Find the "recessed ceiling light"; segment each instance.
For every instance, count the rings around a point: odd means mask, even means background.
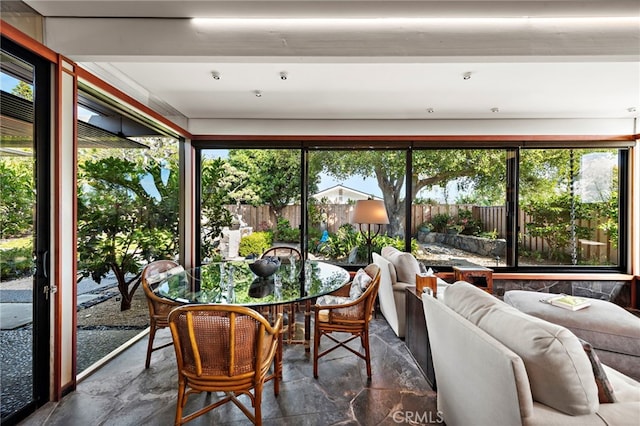
[[[211,75],[214,80],[220,80],[221,76],[220,78],[220,73],[217,71],[213,71],[212,70]]]
[[[434,113],[435,109],[434,111],[434,108],[428,108],[426,109],[427,113]]]
[[[463,79],[465,80],[469,80],[471,77],[471,72],[465,72],[463,75]]]
[[[287,72],[286,71],[282,71],[281,73],[280,71],[280,79],[283,80],[287,80],[288,76]]]
[[[254,93],[256,97],[262,97],[262,92],[259,90],[255,90]]]
[[[491,107],[491,112],[493,113],[497,113],[499,112],[499,108],[495,107],[493,107],[492,109]]]

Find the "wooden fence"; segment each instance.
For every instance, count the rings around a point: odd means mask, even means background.
[[[429,222],[436,214],[447,214],[453,217],[457,217],[460,210],[471,210],[474,218],[479,219],[483,225],[483,232],[497,232],[497,238],[505,238],[507,231],[506,210],[504,206],[481,207],[468,204],[462,204],[450,205],[441,204],[437,205],[413,205],[411,211],[411,235],[417,235],[417,226],[424,222]],[[578,247],[581,259],[590,259],[601,264],[605,263],[618,264],[618,253],[605,232],[597,228],[598,223],[594,221],[578,221],[579,226],[586,226],[593,231],[593,240],[580,240]],[[256,206],[242,205],[238,208],[234,205],[227,208],[235,214],[239,213],[243,222],[257,230],[273,229],[276,225],[276,218],[268,206]],[[330,233],[335,233],[341,225],[352,222],[352,217],[354,205],[345,204],[322,205],[327,217],[326,228]],[[519,235],[521,248],[533,252],[546,252],[550,249],[548,245],[541,237],[532,237],[525,233]],[[283,217],[289,220],[291,228],[299,227],[301,221],[299,204],[284,207]],[[522,227],[532,219],[521,210],[519,216],[519,222]]]

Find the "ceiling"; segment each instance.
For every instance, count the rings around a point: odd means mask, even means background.
[[[28,1],[24,2],[45,17],[45,43],[163,115],[191,119],[223,118],[262,119],[418,119],[570,118],[632,118],[640,115],[640,7],[637,1],[596,0],[586,1],[325,1]]]

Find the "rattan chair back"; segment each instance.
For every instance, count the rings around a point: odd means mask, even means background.
[[[176,416],[176,424],[181,424],[191,420],[227,402],[234,402],[254,424],[261,424],[261,402],[263,385],[268,380],[274,379],[274,391],[277,396],[281,365],[274,361],[278,352],[279,336],[282,326],[282,315],[278,316],[276,322],[273,326],[259,313],[246,307],[226,305],[186,305],[174,309],[169,316],[169,323],[175,348],[179,379],[179,389]],[[187,416],[183,416],[183,410],[189,393],[202,392],[226,392],[227,396]],[[235,397],[241,394],[248,395],[254,408],[253,413]],[[275,367],[270,371],[272,363]]]
[[[290,258],[292,255],[296,262],[301,262],[302,256],[299,250],[293,247],[285,246],[273,246],[265,251],[261,256],[261,258],[268,257],[276,257],[280,258],[281,262],[285,263],[289,263]]]
[[[170,300],[159,297],[152,289],[149,282],[151,278],[180,266],[176,262],[169,260],[160,260],[149,263],[143,270],[141,280],[141,285],[145,294],[148,306],[150,319],[150,327],[146,358],[145,363],[145,368],[149,368],[151,359],[152,352],[172,345],[172,342],[167,343],[156,347],[153,346],[157,330],[168,327],[168,315],[171,310],[180,304]]]
[[[369,323],[373,316],[376,299],[380,283],[380,268],[374,264],[370,264],[364,270],[372,279],[365,291],[355,300],[347,300],[343,303],[332,305],[314,305],[314,348],[313,361],[314,377],[318,378],[318,359],[340,347],[345,348],[357,356],[365,360],[367,376],[371,380],[371,368],[369,340]],[[320,342],[323,335],[336,344],[320,353]],[[354,349],[346,344],[359,337],[365,354]],[[348,296],[351,286],[346,286],[332,294],[339,296]],[[341,340],[331,334],[335,332],[351,334],[348,338]]]

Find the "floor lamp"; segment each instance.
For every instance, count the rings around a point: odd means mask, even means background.
[[[359,229],[366,241],[368,257],[368,264],[372,263],[372,241],[380,232],[383,225],[390,224],[385,206],[383,200],[373,200],[369,199],[356,201],[353,218],[353,222],[359,224]]]

